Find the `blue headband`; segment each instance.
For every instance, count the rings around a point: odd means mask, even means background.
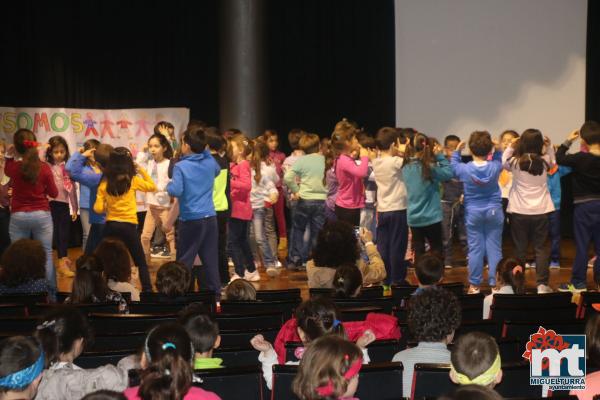
[[[30,384],[40,375],[44,368],[45,356],[42,350],[39,357],[35,363],[26,368],[8,375],[4,377],[0,378],[0,387],[11,389],[21,389],[26,387]]]
[[[341,322],[341,321],[337,319],[334,319],[333,324],[333,328],[335,328],[342,323]]]

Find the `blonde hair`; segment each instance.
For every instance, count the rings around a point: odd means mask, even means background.
[[[233,301],[251,301],[256,300],[256,290],[254,286],[249,282],[243,279],[236,279],[228,285],[225,291],[225,296],[226,300]]]
[[[319,136],[313,133],[307,133],[300,138],[299,143],[299,148],[307,154],[310,154],[319,152],[321,144]]]

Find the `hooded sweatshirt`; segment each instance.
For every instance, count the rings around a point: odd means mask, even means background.
[[[206,150],[201,153],[195,153],[183,156],[180,160],[174,167],[172,180],[167,186],[168,195],[179,198],[180,213],[179,218],[182,221],[202,219],[216,215],[213,199],[213,189],[215,178],[222,170],[208,150]]]
[[[472,161],[468,163],[462,163],[460,151],[455,151],[452,155],[451,162],[452,168],[456,177],[464,184],[464,195],[465,207],[473,209],[486,209],[501,206],[502,201],[501,192],[498,182],[499,176],[502,170],[502,164],[501,162],[502,154],[499,150],[495,152],[491,161]]]

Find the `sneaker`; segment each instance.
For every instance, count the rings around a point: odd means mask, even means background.
[[[256,282],[260,281],[260,276],[258,270],[256,270],[253,272],[246,271],[244,275],[244,279],[251,282]]]
[[[538,294],[542,294],[553,293],[553,290],[547,285],[543,284],[539,284],[537,287],[537,292]]]
[[[453,268],[452,265],[445,265],[445,267],[443,268],[448,269],[452,269]]]
[[[270,266],[268,268],[267,266],[266,272],[269,277],[273,278],[278,276],[280,272],[276,267]]]
[[[558,288],[558,291],[563,292],[568,292],[579,293],[585,291],[587,291],[587,287],[586,283],[573,284],[571,283],[563,283],[565,284],[561,284]]]
[[[277,259],[276,268],[281,268],[283,267],[282,263],[278,260]]]
[[[560,265],[559,261],[551,261],[549,265],[549,268],[552,269],[560,269]]]
[[[231,277],[229,283],[231,283],[236,280],[241,279],[243,279],[236,273],[234,273]]]
[[[171,254],[169,250],[165,249],[162,250],[162,251],[155,253],[151,254],[151,257],[154,258],[165,259],[169,259],[171,258]]]
[[[470,285],[468,290],[467,293],[468,294],[470,295],[475,294],[479,294],[480,292],[480,288],[476,286],[472,285]]]
[[[536,263],[534,262],[530,263],[526,263],[525,265],[526,269],[535,269],[536,267]]]

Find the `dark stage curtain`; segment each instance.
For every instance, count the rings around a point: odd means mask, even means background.
[[[600,2],[592,0],[588,0],[587,33],[586,75],[586,119],[600,121]]]
[[[2,19],[0,25],[1,45],[0,68],[2,79],[0,94],[0,104],[6,106],[33,106],[89,108],[118,108],[180,106],[190,107],[192,116],[216,125],[218,121],[218,71],[217,0],[190,1],[182,0],[160,1],[76,0],[37,1],[33,0],[20,0],[3,4]]]
[[[268,24],[267,31],[269,76],[270,84],[269,96],[270,124],[285,137],[290,129],[297,127],[326,136],[331,134],[335,122],[343,117],[354,120],[372,132],[383,126],[395,126],[395,75],[394,0],[365,1],[361,0],[268,0]]]

